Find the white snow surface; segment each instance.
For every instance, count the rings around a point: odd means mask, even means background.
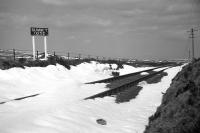
[[[103,91],[107,90],[105,83],[99,84],[87,85],[83,82],[106,78],[110,76],[109,65],[93,63],[83,63],[69,70],[60,65],[50,66],[43,68],[35,67],[23,69],[18,68],[14,68],[7,70],[0,70],[0,102],[12,99],[39,93],[42,93],[38,96],[29,98],[18,101],[12,101],[4,104],[0,104],[0,133],[90,133],[142,133],[148,122],[148,117],[154,113],[161,102],[162,95],[161,92],[165,92],[169,86],[173,77],[181,70],[181,67],[176,67],[165,70],[169,75],[162,78],[161,82],[154,84],[148,84],[145,82],[140,82],[139,85],[143,87],[138,96],[134,99],[126,103],[116,104],[113,97],[98,98],[94,100],[83,100],[84,98]],[[107,120],[107,125],[100,125],[96,123],[96,120],[101,118]],[[132,68],[127,65],[124,69],[119,71],[133,72],[137,68]]]
[[[123,65],[124,68],[119,70],[120,74],[120,75],[124,75],[130,73],[132,73],[145,70],[155,68],[153,67],[133,67],[129,65]]]
[[[149,75],[149,73],[147,72],[144,72],[140,73],[140,75]]]

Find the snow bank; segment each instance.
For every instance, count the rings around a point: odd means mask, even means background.
[[[94,100],[82,100],[84,98],[106,90],[106,84],[99,84],[89,85],[83,84],[85,81],[105,78],[110,76],[110,72],[108,69],[109,65],[98,64],[94,62],[92,64],[84,63],[74,67],[70,70],[65,69],[64,67],[59,65],[55,66],[49,66],[45,68],[27,68],[24,70],[19,68],[15,68],[8,70],[0,70],[0,100],[3,101],[14,98],[20,97],[37,93],[42,93],[39,96],[18,101],[13,101],[0,105],[0,132],[5,133],[82,133],[86,133],[90,132],[95,133],[139,133],[143,131],[149,116],[155,112],[156,107],[160,104],[162,95],[161,92],[167,89],[172,79],[180,69],[180,67],[173,68],[166,70],[169,76],[165,76],[160,83],[154,84],[147,84],[144,82],[139,83],[143,88],[137,97],[137,98],[127,103],[120,104],[116,104],[113,97],[107,97]],[[95,122],[100,118],[107,120],[107,125],[102,126]],[[124,72],[133,71],[133,70],[137,71],[136,68],[126,66]]]
[[[110,70],[110,65],[108,64],[101,64],[94,61],[90,63],[83,63],[79,65],[75,66],[71,66],[71,68],[70,72],[73,76],[74,74],[75,79],[77,79],[82,82],[88,82],[97,80],[101,80],[102,79],[111,77],[112,70]]]
[[[155,67],[134,67],[127,65],[123,65],[124,68],[119,70],[120,74],[120,75],[124,75],[130,73],[132,73],[145,70],[150,69]]]
[[[139,75],[149,75],[149,73],[147,72],[143,72]]]

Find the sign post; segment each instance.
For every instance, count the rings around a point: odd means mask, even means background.
[[[44,51],[45,55],[45,60],[47,60],[48,53],[47,52],[47,36],[49,35],[48,30],[48,28],[42,28],[32,27],[31,26],[30,31],[32,38],[33,52],[33,60],[35,60],[35,36],[44,36],[44,50],[45,52]]]
[[[45,56],[45,60],[47,60],[48,53],[47,52],[47,36],[44,36],[44,44]]]
[[[33,52],[33,60],[35,60],[35,36],[32,36],[32,40]]]

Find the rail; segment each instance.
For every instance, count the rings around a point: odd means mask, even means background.
[[[119,76],[115,77],[113,77],[101,80],[94,81],[86,83],[84,84],[89,84],[102,83],[106,83],[111,82],[117,80],[118,80],[132,76],[137,75],[143,72],[147,72],[152,71],[159,68],[163,68],[161,67],[155,67],[157,68],[147,69],[149,70],[144,70],[132,73]]]
[[[108,90],[94,95],[92,96],[90,96],[84,99],[85,100],[98,98],[102,98],[106,96],[111,96],[119,93],[120,92],[124,91],[128,88],[138,84],[140,82],[153,77],[154,76],[161,73],[166,70],[172,67],[167,67],[169,68],[166,68],[157,72],[155,72],[151,74],[135,80],[126,84],[120,86],[113,89]]]

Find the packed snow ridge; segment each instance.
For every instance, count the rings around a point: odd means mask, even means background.
[[[36,96],[18,101],[11,101],[4,104],[0,104],[0,132],[3,133],[90,133],[88,132],[97,133],[142,133],[148,123],[148,117],[152,115],[156,110],[157,106],[160,105],[162,96],[161,92],[165,92],[169,86],[173,77],[181,70],[181,67],[177,67],[171,68],[165,71],[169,75],[162,78],[161,82],[154,84],[148,84],[145,82],[138,83],[143,88],[137,97],[129,102],[118,104],[115,103],[115,98],[112,97],[98,98],[94,100],[83,100],[84,98],[106,90],[107,90],[105,83],[97,84],[85,84],[83,83],[111,77],[111,72],[109,64],[100,64],[96,62],[92,62],[90,63],[83,63],[77,66],[73,67],[69,70],[58,64],[55,66],[51,65],[44,68],[36,67],[28,67],[24,69],[18,68],[14,68],[7,70],[0,70],[0,102],[7,101],[17,98],[35,94],[41,94]],[[124,68],[119,70],[120,75],[143,70],[150,68],[135,68],[124,64]],[[100,119],[106,120],[107,125],[99,125],[95,120]],[[111,68],[117,68],[114,63]]]

